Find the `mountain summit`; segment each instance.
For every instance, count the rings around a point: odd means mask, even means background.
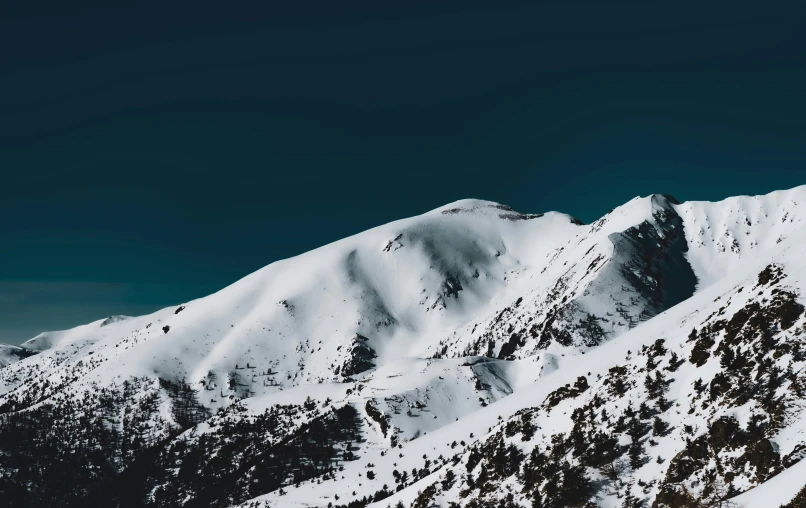
[[[680,202],[665,194],[633,199],[589,225],[557,212],[524,215],[500,204],[477,200],[458,201],[422,215],[387,224],[266,267],[209,296],[137,317],[115,316],[69,330],[43,333],[17,348],[0,349],[0,505],[23,506],[367,506],[569,507],[574,506],[712,506],[719,502],[776,507],[806,497],[806,318],[803,311],[806,186],[757,197],[740,196],[717,202]]]

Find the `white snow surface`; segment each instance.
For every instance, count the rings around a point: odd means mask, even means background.
[[[26,357],[30,353],[23,348],[17,346],[0,344],[0,368],[2,368],[18,361]]]
[[[612,366],[624,364],[624,360],[643,346],[648,346],[661,338],[681,349],[693,323],[699,322],[719,307],[713,304],[745,284],[751,284],[769,260],[756,259],[737,271],[711,284],[688,300],[596,349],[595,353],[579,356],[533,383],[522,386],[513,395],[473,413],[471,417],[447,424],[438,430],[406,444],[390,459],[381,456],[381,450],[369,452],[358,461],[346,465],[338,480],[318,483],[307,482],[281,496],[271,492],[256,500],[266,502],[271,506],[325,506],[339,494],[341,503],[366,496],[367,489],[357,491],[357,496],[349,496],[345,488],[368,483],[360,477],[367,463],[376,464],[374,488],[384,484],[394,485],[392,469],[405,470],[422,466],[422,455],[452,457],[455,453],[450,444],[455,441],[481,442],[520,410],[540,406],[551,392],[574,381],[581,375],[591,379],[605,375]],[[778,501],[786,502],[806,485],[802,462],[783,473],[774,485],[786,485],[780,491],[758,487],[735,499],[749,508],[778,506]],[[799,231],[791,241],[770,248],[769,257],[786,266],[791,284],[803,287],[806,283],[806,266],[802,262],[802,248],[806,239],[806,231]],[[563,402],[540,420],[539,433],[547,436],[568,430],[572,425],[570,416],[573,405]],[[435,473],[398,493],[372,506],[394,506],[399,500],[409,507],[423,489],[441,477]],[[671,389],[669,399],[677,399],[676,391],[691,391],[692,382],[703,373],[686,362]],[[652,454],[668,459],[682,446],[683,436],[673,434],[659,441]],[[662,476],[666,466],[652,461],[641,469],[639,478],[648,481]],[[621,506],[620,499],[603,495],[598,500],[598,506],[614,507]],[[692,421],[678,411],[679,418],[668,423],[677,429]],[[436,504],[441,506],[448,501],[460,501],[457,488]],[[605,406],[610,413],[620,404],[614,401]],[[645,397],[638,393],[637,402]]]
[[[806,286],[806,229],[806,186],[759,196],[740,196],[717,202],[677,202],[659,195],[634,199],[587,226],[562,213],[523,215],[499,204],[477,200],[458,201],[422,215],[381,226],[290,259],[275,262],[212,295],[138,317],[114,316],[69,330],[43,333],[22,345],[36,355],[23,359],[0,346],[0,403],[31,398],[34,406],[59,397],[73,397],[134,378],[184,381],[199,394],[199,402],[214,412],[239,401],[251,415],[280,404],[301,404],[308,398],[355,405],[364,417],[366,441],[333,480],[316,478],[250,500],[272,506],[319,506],[349,502],[396,484],[392,471],[423,467],[423,458],[457,457],[458,466],[447,461],[432,473],[376,504],[380,507],[412,504],[420,493],[455,467],[459,478],[470,445],[483,443],[521,410],[543,407],[547,396],[584,375],[592,386],[582,398],[568,399],[536,415],[537,435],[523,451],[573,427],[572,411],[604,388],[601,381],[615,365],[640,372],[647,360],[637,352],[661,339],[684,360],[666,396],[672,402],[693,398],[692,384],[699,378],[708,382],[721,369],[715,356],[700,368],[687,361],[693,347],[688,334],[716,313],[731,316],[747,303],[773,298],[771,290],[753,289],[760,271],[772,264],[783,267],[786,286],[799,295]],[[652,504],[672,458],[685,446],[684,426],[691,425],[695,436],[704,433],[715,418],[731,415],[745,427],[755,407],[752,403],[742,408],[713,406],[690,414],[680,408],[666,421],[674,430],[651,447],[651,461],[632,472],[632,479],[652,484],[644,498]],[[660,244],[636,247],[650,231],[660,243],[681,227],[686,250],[684,255],[696,279],[696,291],[670,306],[654,299],[662,284],[646,271],[628,275],[636,265],[635,248],[653,248],[655,258],[669,248]],[[734,483],[746,491],[734,500],[748,507],[776,506],[791,499],[806,483],[803,460],[757,486],[751,474],[738,473]],[[806,440],[806,417],[794,412],[787,423],[770,438],[783,457]],[[619,413],[629,401],[636,407],[645,399],[643,375],[623,399],[607,400],[607,413]],[[385,416],[400,447],[365,413],[368,402]],[[437,506],[463,502],[459,482],[433,499]],[[543,342],[550,323],[561,323],[570,338]],[[578,325],[586,315],[598,323],[602,333],[592,338]],[[601,506],[620,506],[620,498],[602,490],[595,500]],[[191,437],[213,428],[209,421],[184,432]],[[526,507],[513,482],[500,485]],[[222,380],[238,375],[242,388],[228,387]],[[669,227],[664,221],[675,214],[681,222]],[[374,480],[366,479],[367,464],[373,464]],[[174,424],[169,410],[163,411],[166,425]],[[365,351],[372,352],[358,368],[356,362]],[[624,241],[633,250],[618,250]],[[636,289],[641,283],[655,292]],[[781,332],[787,341],[796,335]]]

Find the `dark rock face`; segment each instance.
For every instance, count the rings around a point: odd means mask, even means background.
[[[697,279],[685,256],[688,248],[684,232],[683,221],[671,205],[676,202],[673,197],[661,196],[652,196],[652,204],[656,208],[653,214],[655,223],[646,222],[610,237],[615,249],[614,258],[628,260],[620,268],[622,274],[637,294],[639,300],[649,302],[641,319],[647,319],[689,298],[696,289]]]
[[[458,298],[459,292],[463,290],[460,280],[454,276],[449,276],[443,283],[443,293],[446,298]]]
[[[709,450],[706,439],[699,438],[689,443],[688,443],[685,449],[677,454],[671,461],[667,472],[666,483],[680,483],[702,468],[709,455]]]
[[[34,355],[40,352],[22,347],[0,345],[0,355],[5,354],[9,361],[17,361]],[[0,360],[0,369],[4,366],[2,360]]]
[[[549,395],[546,400],[546,404],[549,409],[556,406],[562,401],[570,398],[574,398],[578,396],[589,388],[587,380],[583,375],[576,380],[573,386],[567,385],[556,390]]]
[[[359,334],[356,334],[348,352],[348,359],[341,369],[341,374],[346,377],[352,376],[368,370],[375,367],[374,360],[377,356],[374,350],[370,347],[368,338]]]
[[[689,298],[696,289],[697,279],[686,257],[688,250],[683,221],[672,205],[677,201],[668,196],[653,196],[651,202],[653,209],[652,219],[607,237],[614,247],[610,258],[601,254],[584,259],[584,265],[568,266],[568,272],[557,279],[553,288],[536,301],[518,303],[504,309],[477,341],[461,353],[490,356],[510,360],[525,355],[524,348],[547,349],[553,342],[565,347],[594,347]],[[598,295],[611,309],[603,312],[600,305],[586,306],[585,297],[588,293]],[[584,271],[585,291],[576,292],[576,282],[569,274],[572,269]],[[607,221],[606,217],[592,225],[591,235],[600,230]]]

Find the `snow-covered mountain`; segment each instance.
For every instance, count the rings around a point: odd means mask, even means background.
[[[803,310],[806,186],[761,196],[731,198],[717,203],[684,202],[660,194],[632,200],[589,225],[561,213],[523,214],[493,202],[467,200],[371,230],[261,269],[215,294],[140,317],[115,316],[66,331],[44,333],[23,344],[25,354],[0,354],[0,490],[13,505],[40,505],[173,506],[396,506],[697,506],[734,497],[748,506],[777,506],[791,500],[806,484],[799,459],[806,455],[806,348]],[[785,477],[786,488],[766,488]]]
[[[17,346],[0,344],[0,368],[1,368],[32,355],[36,353],[36,351]]]

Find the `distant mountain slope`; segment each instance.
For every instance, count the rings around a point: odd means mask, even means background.
[[[7,345],[0,344],[0,369],[10,364],[28,357],[36,353],[36,351],[17,346]]]
[[[761,196],[741,196],[729,198],[719,202],[688,202],[675,206],[676,212],[682,217],[689,251],[687,256],[702,287],[728,275],[748,261],[763,256],[784,240],[803,229],[806,218],[806,185],[788,190],[775,192]]]
[[[215,294],[140,317],[112,317],[66,331],[43,333],[23,345],[36,356],[0,365],[0,459],[0,491],[18,505],[78,505],[228,506],[248,502],[278,506],[362,505],[373,500],[417,506],[575,506],[577,501],[615,507],[627,502],[684,507],[690,498],[726,498],[766,481],[806,455],[806,442],[801,437],[804,373],[801,251],[805,248],[806,186],[762,196],[731,198],[718,203],[685,202],[661,194],[634,199],[587,226],[563,213],[522,214],[495,203],[469,199],[371,230],[263,268]]]

